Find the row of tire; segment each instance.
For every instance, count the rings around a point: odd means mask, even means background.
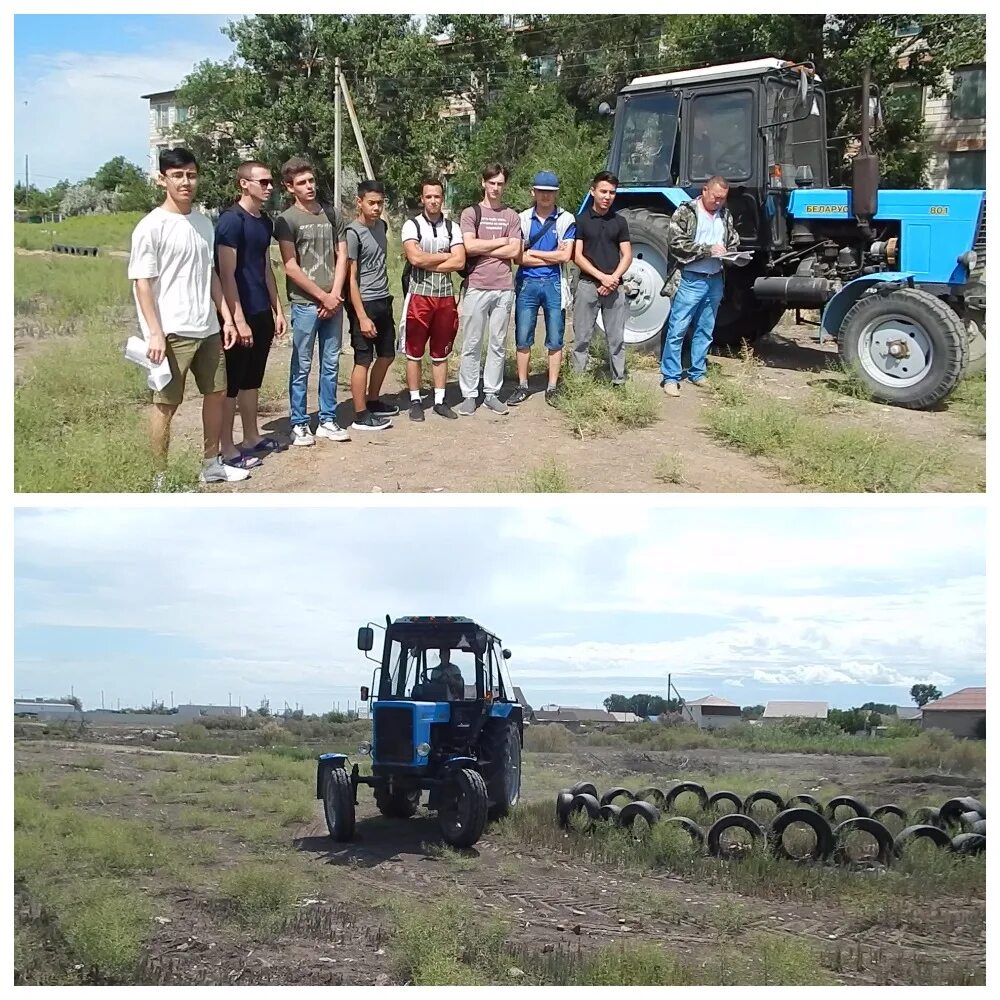
[[[98,247],[94,246],[80,246],[56,244],[52,246],[52,252],[74,255],[91,256],[98,256]]]
[[[726,790],[709,795],[699,783],[682,782],[666,793],[652,787],[634,793],[620,786],[599,795],[593,783],[581,782],[557,793],[555,814],[560,825],[567,828],[573,820],[585,830],[602,821],[630,830],[638,817],[650,826],[663,822],[684,830],[698,846],[717,858],[725,853],[721,837],[727,830],[741,829],[750,835],[751,841],[766,841],[777,857],[800,860],[802,856],[790,854],[784,842],[784,833],[795,823],[807,824],[816,837],[807,857],[818,862],[832,859],[842,865],[852,861],[842,844],[849,833],[859,832],[871,835],[877,844],[876,862],[887,866],[915,841],[926,840],[937,847],[959,854],[979,854],[986,850],[985,805],[970,797],[950,799],[938,809],[916,809],[913,823],[894,836],[880,818],[892,814],[907,823],[908,812],[893,803],[870,810],[859,800],[849,796],[835,796],[825,806],[808,794],[796,795],[787,800],[769,790],[756,791],[744,799]],[[723,815],[706,830],[687,816],[663,816],[661,810],[669,811],[682,793],[695,792],[705,812],[723,801],[733,805],[736,811]],[[778,814],[766,826],[747,814],[755,802],[768,800],[778,807]],[[854,817],[834,823],[836,809],[844,806],[854,809]],[[952,837],[947,829],[959,825],[966,830]],[[623,807],[613,804],[618,797],[630,800]]]

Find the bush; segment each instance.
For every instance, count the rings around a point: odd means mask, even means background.
[[[524,750],[534,752],[548,752],[557,753],[570,752],[576,744],[574,738],[564,726],[558,723],[546,723],[529,726],[525,729],[524,740]]]

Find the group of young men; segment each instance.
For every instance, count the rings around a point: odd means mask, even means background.
[[[354,415],[350,430],[363,433],[387,431],[400,408],[379,398],[398,340],[405,354],[409,419],[425,420],[420,368],[425,354],[431,361],[434,413],[445,419],[474,415],[479,404],[500,415],[529,398],[528,369],[539,310],[543,313],[548,366],[547,403],[558,395],[567,309],[572,301],[574,322],[573,369],[585,371],[598,314],[607,340],[612,385],[623,386],[626,380],[624,335],[627,307],[621,282],[633,259],[627,221],[611,209],[619,181],[610,171],[596,174],[587,207],[577,217],[557,205],[559,178],[545,170],[534,176],[534,205],[519,214],[502,203],[507,171],[497,162],[482,169],[483,200],[461,212],[457,225],[443,216],[444,185],[437,179],[421,182],[420,213],[403,224],[404,294],[398,339],[388,275],[384,186],[374,179],[360,182],[357,194],[357,218],[348,223],[319,201],[313,165],[298,156],[283,165],[280,180],[293,203],[272,221],[264,209],[275,185],[271,170],[259,161],[245,161],[237,170],[238,199],[221,214],[216,225],[193,207],[199,173],[194,156],[182,147],[161,152],[158,178],[166,199],[135,228],[129,265],[140,326],[152,364],[168,361],[172,379],[153,396],[153,445],[162,469],[166,463],[171,418],[182,400],[189,370],[203,396],[204,459],[201,482],[241,481],[282,443],[258,429],[258,395],[272,342],[288,333],[270,260],[271,239],[277,241],[284,267],[291,318],[289,401],[292,447],[308,447],[318,439],[350,441],[350,431],[338,423],[336,410],[343,314],[347,312],[354,365],[350,381]],[[705,204],[683,251],[688,256],[681,285],[683,312],[701,330],[707,322],[706,297],[685,286],[698,280],[692,264],[705,258],[700,215],[712,206]],[[463,330],[459,374],[462,401],[453,409],[445,401],[447,365],[460,325]],[[518,384],[504,401],[501,397],[510,312],[514,312]],[[318,341],[319,412],[315,432],[311,426],[306,390]],[[663,353],[664,389],[674,396],[681,372],[667,363],[674,340],[670,326]],[[568,265],[572,260],[581,271],[573,300]],[[235,412],[241,416],[242,441],[234,442]],[[710,245],[705,271],[712,271],[718,248]],[[694,359],[691,380],[705,377]]]

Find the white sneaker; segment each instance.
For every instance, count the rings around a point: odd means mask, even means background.
[[[205,483],[228,482],[238,482],[248,479],[250,475],[248,470],[226,465],[219,456],[212,460],[204,462],[199,478],[200,482]]]
[[[302,447],[311,446],[315,444],[315,438],[307,425],[302,425],[293,427],[292,434],[292,445]]]
[[[315,438],[322,438],[334,441],[342,442],[346,442],[351,440],[349,432],[345,429],[341,427],[334,421],[327,421],[320,424],[315,434]]]

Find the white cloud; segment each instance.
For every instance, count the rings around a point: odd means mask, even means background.
[[[204,38],[198,42],[161,40],[133,53],[89,53],[69,51],[30,56],[16,66],[14,105],[14,174],[21,177],[26,153],[30,158],[30,171],[41,187],[48,187],[64,176],[74,181],[90,176],[103,163],[119,154],[144,167],[148,159],[148,102],[140,100],[140,95],[175,88],[197,63],[205,59],[219,60],[228,57],[233,45],[207,23]]]

